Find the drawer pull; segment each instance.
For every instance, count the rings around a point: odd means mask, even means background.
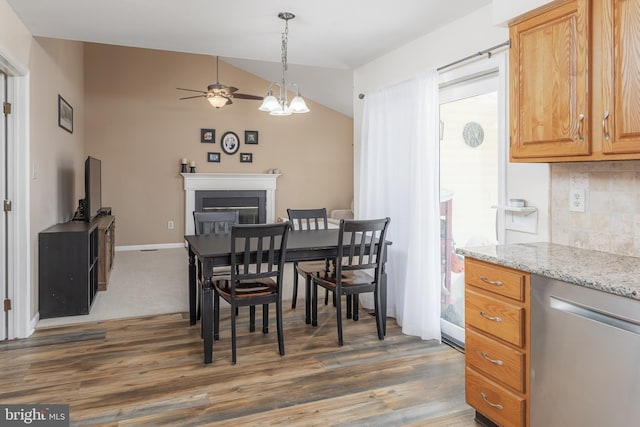
[[[480,280],[483,282],[491,285],[498,286],[498,287],[503,285],[503,282],[499,281],[493,281],[483,276],[480,276]]]
[[[481,352],[482,357],[486,360],[494,364],[499,366],[503,366],[504,364],[505,363],[501,360],[495,360],[490,358],[485,352]]]
[[[489,320],[497,322],[501,322],[503,320],[499,317],[493,317],[488,315],[483,311],[481,311],[479,312],[481,316]]]
[[[489,405],[499,410],[503,410],[503,406],[502,405],[493,403],[488,400],[484,392],[482,392],[480,393],[483,400]]]

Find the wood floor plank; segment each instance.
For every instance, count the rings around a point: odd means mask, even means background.
[[[374,318],[362,311],[359,321],[345,320],[345,346],[337,346],[334,307],[320,305],[319,312],[320,323],[316,329],[304,323],[304,309],[286,310],[284,315],[286,356],[278,355],[276,327],[272,312],[269,334],[261,333],[261,313],[258,309],[256,332],[249,333],[247,310],[238,315],[238,364],[231,366],[230,312],[221,311],[221,340],[214,343],[214,363],[204,366],[199,325],[190,326],[185,313],[98,322],[37,330],[33,337],[1,350],[0,399],[3,403],[69,403],[72,426],[174,425],[179,426],[282,426],[355,426],[456,425],[461,427],[474,426],[473,410],[464,403],[464,355],[442,344],[403,335],[392,318],[388,323],[387,337],[378,341]]]

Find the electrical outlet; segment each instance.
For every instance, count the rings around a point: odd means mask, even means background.
[[[569,199],[569,210],[575,212],[586,212],[586,189],[571,189]]]
[[[167,228],[170,230],[174,229],[174,221],[170,220],[169,220],[167,224]]]

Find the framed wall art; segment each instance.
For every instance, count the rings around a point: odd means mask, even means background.
[[[245,131],[245,144],[258,144],[258,131]]]
[[[70,105],[62,96],[58,95],[58,126],[73,134],[73,109]]]
[[[243,163],[252,163],[252,153],[240,153],[240,162]]]
[[[201,142],[204,143],[215,143],[215,129],[200,129],[201,138]]]
[[[221,139],[222,150],[227,154],[230,155],[234,154],[238,151],[239,147],[239,140],[238,135],[231,131],[227,131],[229,132],[224,133]]]
[[[210,162],[220,162],[220,152],[208,152],[207,155],[207,161]]]

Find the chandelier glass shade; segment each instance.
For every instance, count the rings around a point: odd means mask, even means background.
[[[288,31],[288,20],[295,18],[295,14],[288,12],[282,12],[278,14],[279,18],[285,20],[285,29],[282,35],[281,51],[282,67],[282,77],[281,82],[272,82],[269,87],[267,94],[264,98],[259,108],[260,111],[269,112],[270,115],[279,116],[287,116],[293,114],[306,113],[310,111],[301,95],[298,87],[294,84],[289,84],[295,87],[296,91],[296,95],[288,104],[287,85],[285,75],[288,68],[287,57]],[[277,98],[274,94],[273,90],[274,86],[278,86],[279,90]]]

